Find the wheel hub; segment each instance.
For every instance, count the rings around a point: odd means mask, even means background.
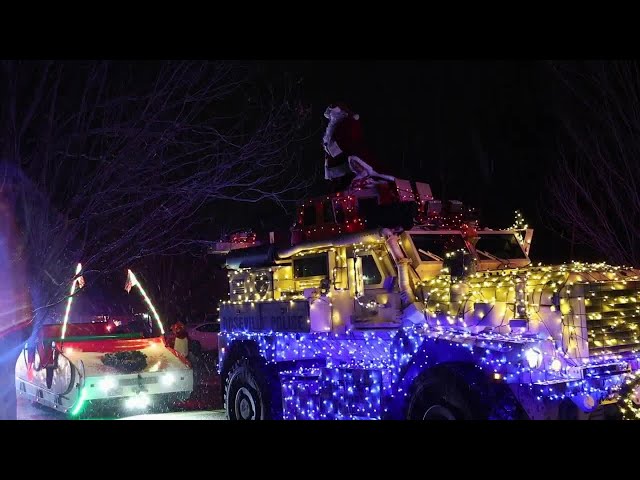
[[[451,411],[445,407],[440,405],[433,405],[427,409],[423,416],[423,420],[455,420],[455,417]]]
[[[252,394],[246,387],[242,387],[237,390],[235,401],[235,409],[237,413],[238,418],[242,420],[256,420],[256,404]]]

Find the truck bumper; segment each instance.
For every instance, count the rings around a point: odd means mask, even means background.
[[[640,414],[640,404],[636,403],[640,386],[640,371],[632,372],[628,369],[623,373],[604,373],[572,380],[554,381],[526,384],[514,384],[510,385],[513,392],[519,402],[531,419],[564,420],[572,419],[579,420],[595,420],[633,418],[636,409]]]

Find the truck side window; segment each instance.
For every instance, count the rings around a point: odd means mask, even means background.
[[[362,257],[361,256],[362,261],[363,279],[365,285],[376,285],[382,283],[382,275],[372,255],[367,255]]]
[[[328,276],[328,259],[326,254],[300,258],[293,261],[294,275],[297,278],[319,276]]]
[[[525,259],[526,257],[520,244],[514,234],[485,234],[479,236],[478,240],[475,247],[484,257],[488,257],[481,252],[486,252],[502,259]]]

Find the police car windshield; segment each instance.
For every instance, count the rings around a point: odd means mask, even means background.
[[[121,278],[98,279],[86,278],[85,286],[74,296],[70,310],[68,322],[72,324],[105,324],[105,334],[141,334],[146,337],[154,337],[160,335],[159,327],[151,312],[139,291],[134,287],[128,293],[124,288],[126,275]],[[45,323],[60,323],[63,319],[67,302],[63,302],[54,320]]]
[[[511,233],[507,234],[498,234],[480,233],[475,248],[479,255],[481,260],[492,259],[499,259],[503,260],[516,259],[526,259],[527,257],[515,235]]]

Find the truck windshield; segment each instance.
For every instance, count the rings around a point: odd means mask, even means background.
[[[514,234],[484,234],[480,233],[477,241],[475,245],[476,251],[481,255],[481,259],[499,259],[503,260],[514,259],[525,259],[527,258],[518,241]]]
[[[418,253],[422,261],[440,261],[445,257],[446,253],[462,249],[468,250],[461,234],[426,234],[412,234],[411,238]]]

